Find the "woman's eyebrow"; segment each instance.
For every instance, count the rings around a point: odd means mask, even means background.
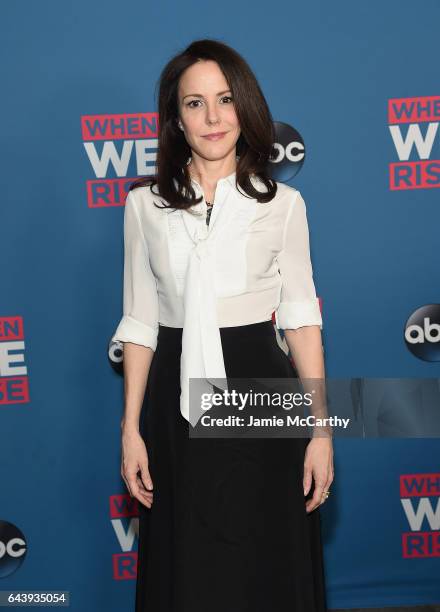
[[[203,96],[204,95],[195,93],[196,94],[188,94],[183,97],[182,100],[190,96],[199,97],[203,98]],[[221,95],[232,91],[229,89],[224,91],[219,92],[215,95]]]

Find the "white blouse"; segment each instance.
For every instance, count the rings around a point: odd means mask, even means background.
[[[279,182],[276,196],[268,203],[260,203],[239,191],[235,184],[236,172],[218,180],[209,225],[206,224],[207,205],[205,199],[188,210],[156,208],[154,201],[160,206],[163,199],[151,192],[150,186],[138,187],[127,194],[124,215],[124,254],[123,315],[111,341],[121,343],[130,342],[157,349],[158,324],[182,329],[181,382],[180,411],[189,422],[189,378],[205,379],[207,384],[213,379],[226,379],[219,327],[244,325],[271,320],[274,311],[278,329],[295,329],[302,326],[317,325],[322,329],[322,318],[313,280],[305,202],[297,189]],[[251,176],[254,186],[261,191],[267,189],[257,176]],[[191,179],[197,196],[204,195],[200,184]]]

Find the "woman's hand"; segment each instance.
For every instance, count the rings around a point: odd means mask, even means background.
[[[148,467],[148,455],[144,440],[137,429],[127,427],[122,430],[122,448],[121,475],[131,496],[136,498],[146,507],[151,508],[153,500],[153,484]],[[137,475],[140,470],[141,476]]]
[[[306,448],[304,463],[304,474],[303,478],[304,492],[304,497],[308,494],[311,488],[313,477],[315,487],[313,497],[306,502],[306,511],[309,513],[325,501],[325,496],[323,497],[322,493],[329,490],[334,477],[333,460],[333,453],[332,438],[328,437],[315,437],[311,439]]]

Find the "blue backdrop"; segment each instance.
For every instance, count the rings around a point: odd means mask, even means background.
[[[205,3],[195,0],[149,3],[138,0],[62,3],[52,0],[35,3],[19,1],[3,6],[1,23],[2,69],[2,197],[0,339],[0,497],[0,590],[70,590],[72,609],[85,611],[134,609],[137,511],[120,478],[119,451],[123,385],[116,356],[108,353],[108,343],[122,313],[122,202],[117,196],[99,202],[95,191],[102,185],[121,188],[139,173],[140,146],[151,150],[145,166],[154,164],[155,129],[132,137],[115,129],[92,135],[87,129],[96,121],[105,126],[105,117],[156,113],[155,85],[167,60],[196,38],[215,37],[234,47],[249,61],[267,97],[274,119],[295,129],[305,145],[305,158],[291,164],[290,184],[300,189],[307,205],[315,283],[322,303],[327,376],[334,377],[438,377],[440,364],[416,358],[404,343],[404,327],[409,316],[420,306],[440,303],[438,262],[439,178],[412,184],[395,182],[395,162],[413,170],[420,161],[433,163],[440,159],[438,49],[439,3],[426,0],[422,8],[407,0],[361,3],[347,0],[273,3],[238,2]],[[331,496],[322,509],[329,608],[343,608],[440,602],[440,487],[422,488],[414,496],[405,478],[421,484],[424,477],[439,478],[439,439],[335,440],[335,476]],[[430,117],[412,113],[401,123],[390,100],[433,98]],[[404,159],[398,133],[405,139],[412,124],[423,139],[432,124],[433,145],[424,153],[415,146]],[[409,554],[405,543],[411,531],[425,544]],[[113,153],[131,146],[128,165],[114,163]],[[109,164],[100,163],[108,142]]]

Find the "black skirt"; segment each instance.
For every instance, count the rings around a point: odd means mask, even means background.
[[[307,514],[304,503],[313,495],[313,488],[305,498],[302,485],[304,454],[309,438],[189,438],[189,424],[179,411],[180,365],[182,329],[160,325],[157,346],[150,368],[141,419],[141,434],[147,446],[150,473],[153,481],[153,501],[151,509],[139,504],[139,532],[136,592],[136,612],[294,612],[325,612],[326,605],[321,528],[319,508]],[[259,323],[220,329],[227,378],[297,376],[290,360],[278,344],[272,320]]]

